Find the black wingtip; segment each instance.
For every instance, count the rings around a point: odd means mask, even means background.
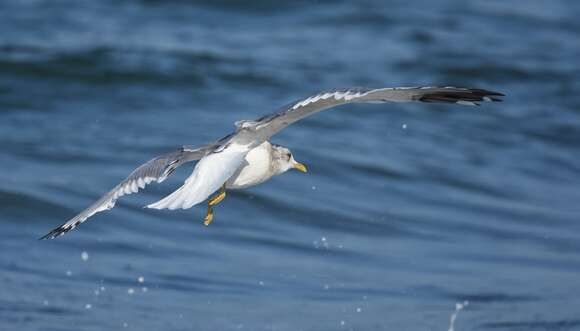
[[[75,226],[66,226],[66,223],[62,225],[50,231],[50,232],[43,236],[38,239],[39,240],[45,240],[54,239],[58,237],[63,235],[73,229],[74,229]]]
[[[463,89],[453,88],[441,88],[429,93],[426,93],[419,98],[419,101],[433,103],[453,103],[478,106],[480,102],[502,102],[505,95],[499,92],[482,89],[470,88]]]
[[[37,239],[40,240],[45,240],[52,239],[54,238],[51,233],[49,233]]]
[[[58,228],[51,231],[43,236],[37,239],[40,240],[46,240],[53,239],[61,235],[61,232],[57,230],[61,229],[59,228]],[[64,233],[63,231],[62,233]]]

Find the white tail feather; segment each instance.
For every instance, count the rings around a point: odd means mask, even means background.
[[[155,209],[168,209],[172,210],[180,208],[185,209],[190,207],[184,207],[183,203],[185,199],[184,189],[185,185],[184,185],[164,198],[154,203],[150,204],[145,207]]]
[[[243,162],[244,158],[248,151],[246,147],[233,144],[219,153],[213,153],[206,156],[197,163],[192,173],[181,187],[163,199],[147,206],[147,208],[158,209],[187,209],[206,200],[210,195],[216,191],[233,175]]]

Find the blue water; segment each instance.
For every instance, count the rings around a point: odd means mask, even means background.
[[[0,0],[0,231],[0,330],[447,330],[456,302],[470,302],[456,319],[455,330],[580,330],[580,80],[580,5],[574,1],[317,1],[160,1]],[[451,105],[351,105],[317,115],[292,126],[272,141],[290,147],[298,160],[308,165],[310,173],[289,172],[263,185],[243,191],[232,191],[217,208],[215,222],[207,229],[201,224],[205,207],[175,212],[142,209],[178,187],[191,170],[191,166],[181,167],[170,180],[119,201],[115,209],[97,215],[69,234],[51,242],[35,240],[89,205],[141,163],[183,144],[206,144],[232,131],[234,120],[258,118],[295,99],[333,87],[433,85],[482,87],[507,94],[505,102],[474,108]]]

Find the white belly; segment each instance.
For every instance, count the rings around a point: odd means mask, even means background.
[[[267,180],[273,176],[271,169],[271,146],[269,142],[264,142],[264,143],[253,149],[246,155],[245,160],[246,161],[226,183],[226,188],[237,189],[242,189],[259,184]]]

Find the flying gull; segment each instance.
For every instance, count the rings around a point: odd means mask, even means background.
[[[377,89],[362,88],[337,89],[320,93],[289,104],[279,111],[255,120],[243,120],[235,123],[235,131],[214,143],[199,147],[183,146],[177,150],[157,157],[135,169],[127,178],[78,215],[46,234],[40,239],[50,239],[60,236],[73,229],[96,213],[113,208],[119,197],[137,192],[151,182],[161,183],[171,175],[175,169],[186,163],[197,161],[192,173],[180,188],[161,200],[146,207],[155,209],[187,209],[207,200],[207,211],[203,222],[207,227],[214,218],[213,207],[225,198],[227,189],[242,189],[262,183],[293,168],[306,173],[306,166],[296,161],[289,149],[269,142],[270,138],[291,124],[318,112],[332,107],[349,103],[419,102],[434,103],[453,103],[463,105],[477,106],[479,102],[493,102],[502,101],[503,94],[482,89],[447,87],[399,87]]]

